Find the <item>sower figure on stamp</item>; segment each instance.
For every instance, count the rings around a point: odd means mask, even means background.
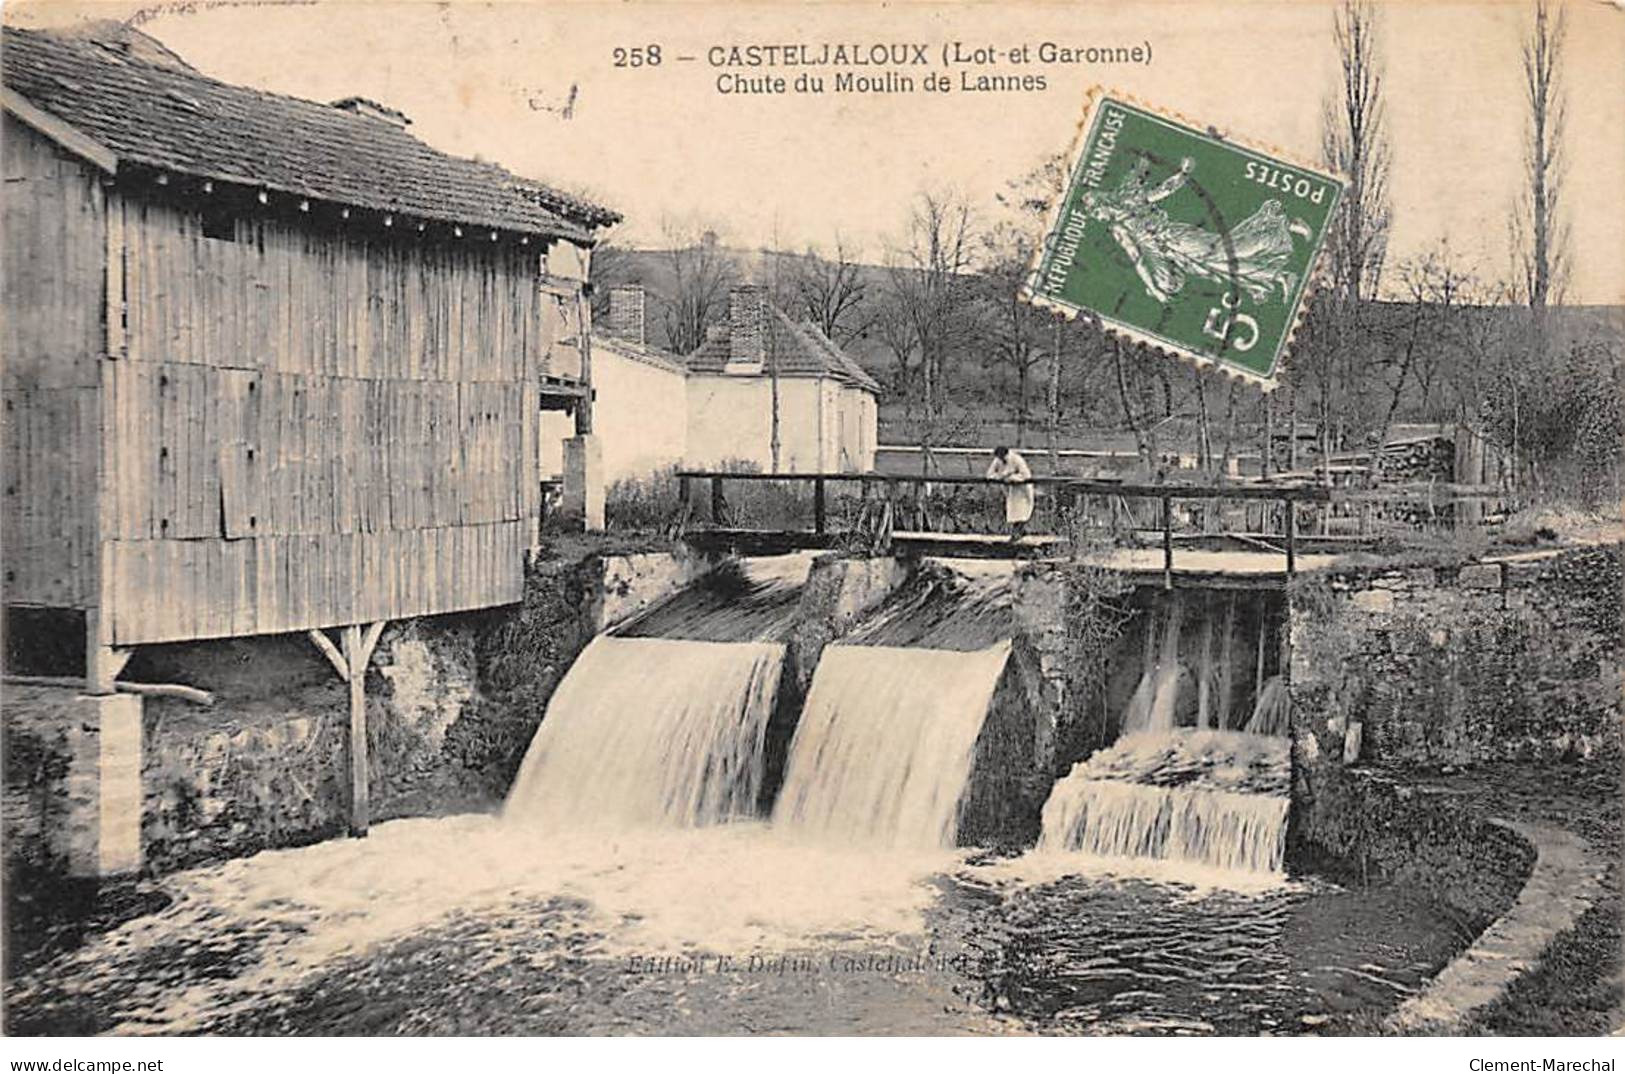
[[[1002,444],[994,449],[994,458],[985,475],[990,479],[1007,482],[1005,497],[1006,518],[1012,541],[1018,540],[1022,535],[1034,509],[1034,494],[1031,482],[1032,474],[1028,465],[1020,454]]]
[[[1278,199],[1271,198],[1224,235],[1173,219],[1157,205],[1184,187],[1195,166],[1190,158],[1183,159],[1177,172],[1152,189],[1145,185],[1150,163],[1142,157],[1115,192],[1085,192],[1078,204],[1091,218],[1106,223],[1115,242],[1127,254],[1149,297],[1166,305],[1191,276],[1216,284],[1233,283],[1259,304],[1267,303],[1278,288],[1284,301],[1290,301],[1298,277],[1287,267],[1294,254],[1293,237],[1309,238],[1310,230],[1302,220],[1287,218]]]

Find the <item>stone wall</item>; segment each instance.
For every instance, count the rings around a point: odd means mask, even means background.
[[[131,695],[87,696],[66,688],[8,684],[5,692],[3,817],[7,876],[39,871],[89,878],[131,872],[140,864],[139,821],[141,809],[140,761],[142,742],[141,701]]]
[[[1587,758],[1613,764],[1620,752],[1621,550],[1616,545],[1445,567],[1396,568],[1300,578],[1289,591],[1290,687],[1293,703],[1293,805],[1289,833],[1289,864],[1356,879],[1390,877],[1419,883],[1465,913],[1476,930],[1509,904],[1532,866],[1534,850],[1510,828],[1491,822],[1464,793],[1436,783],[1433,774],[1509,760],[1536,761]]]
[[[129,759],[132,846],[138,830],[143,868],[154,873],[267,848],[303,844],[340,834],[347,826],[348,689],[304,635],[284,635],[138,648],[123,678],[132,681],[183,683],[213,692],[216,704],[206,708],[173,698],[80,698],[71,690],[8,686],[5,711],[6,767],[4,789],[7,876],[96,871],[91,860],[119,853],[80,830],[107,790],[96,778],[119,755],[100,734],[105,720],[81,718],[84,701],[129,711],[130,734],[144,741]],[[682,582],[686,568],[628,556],[533,563],[522,605],[483,612],[390,623],[381,637],[366,676],[372,820],[493,807],[502,800],[559,679],[608,617],[624,615]]]
[[[1293,703],[1364,762],[1394,766],[1459,766],[1494,760],[1583,758],[1620,750],[1621,550],[1611,546],[1452,567],[1422,567],[1300,578],[1291,595],[1291,658]]]
[[[348,820],[348,690],[305,637],[292,635],[164,647],[144,655],[138,671],[212,690],[216,705],[205,709],[174,699],[148,698],[145,705],[143,841],[149,869],[158,873],[202,861],[317,840],[342,833]],[[486,616],[449,616],[390,623],[381,637],[367,672],[369,779],[373,820],[484,804],[490,798],[471,757],[447,750],[452,728],[476,707],[480,695],[477,640],[491,624]]]
[[[969,779],[961,801],[956,835],[960,845],[1018,849],[1035,843],[1039,832],[1041,810],[1052,783],[1042,750],[1053,744],[1052,707],[1046,703],[1046,684],[1040,670],[1040,656],[1025,640],[1015,644],[990,702],[987,718],[977,740]]]

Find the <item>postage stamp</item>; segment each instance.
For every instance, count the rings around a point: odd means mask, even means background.
[[[1096,315],[1107,328],[1205,365],[1210,363],[1271,388],[1295,327],[1343,185],[1338,178],[1279,159],[1107,93],[1094,96],[1065,191],[1022,290],[1026,300],[1070,315]]]

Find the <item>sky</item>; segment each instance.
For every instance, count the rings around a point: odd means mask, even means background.
[[[829,248],[836,237],[876,261],[903,231],[912,199],[923,189],[955,190],[990,217],[1004,185],[1070,146],[1089,87],[1104,86],[1303,161],[1317,162],[1322,108],[1336,77],[1331,6],[1309,0],[1162,0],[1136,3],[894,4],[547,3],[277,2],[99,3],[23,0],[4,9],[14,25],[52,25],[89,17],[129,18],[209,76],[318,100],[361,94],[407,113],[416,135],[444,151],[498,161],[516,172],[594,196],[626,215],[611,241],[653,247],[708,226],[734,247]],[[1379,12],[1389,134],[1392,147],[1390,269],[1445,240],[1463,264],[1490,280],[1511,271],[1507,223],[1520,180],[1524,118],[1518,46],[1530,10],[1524,2],[1385,2]],[[1625,118],[1625,5],[1575,0],[1568,7],[1566,197],[1573,239],[1570,301],[1625,303]],[[803,44],[813,51],[839,43],[925,45],[930,65],[899,69],[917,80],[934,71],[955,80],[952,93],[832,93],[830,69],[730,69],[710,64],[710,49],[757,44]],[[1075,46],[1149,46],[1149,64],[1012,64],[1009,51],[1046,42]],[[826,75],[825,94],[723,94],[718,76],[813,72]],[[1026,92],[966,92],[956,84],[961,73],[1041,74],[1045,88]],[[1001,53],[994,66],[943,66],[943,49],[957,43],[965,55],[985,46]],[[615,50],[660,45],[660,65],[615,66]]]

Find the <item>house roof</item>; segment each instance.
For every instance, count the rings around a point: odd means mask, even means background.
[[[877,394],[881,387],[863,368],[811,322],[797,323],[775,306],[767,305],[768,328],[772,334],[779,374],[789,376],[827,376]],[[724,373],[731,356],[729,335],[725,329],[708,337],[687,359],[689,369],[697,373]]]
[[[434,149],[407,133],[401,124],[371,114],[216,81],[182,65],[154,62],[152,51],[132,48],[127,40],[105,37],[88,38],[6,27],[0,62],[11,111],[9,92],[106,150],[118,165],[128,164],[423,219],[590,242],[593,229],[620,221],[611,210],[513,174],[496,165],[455,157]]]
[[[681,359],[656,348],[625,339],[600,331],[596,331],[591,334],[592,347],[597,348],[602,347],[635,361],[678,374],[684,374],[688,371]]]

